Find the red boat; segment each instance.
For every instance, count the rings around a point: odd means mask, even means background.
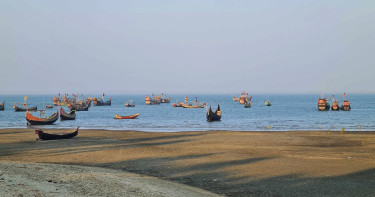
[[[52,124],[56,121],[58,120],[59,115],[58,111],[56,112],[52,115],[46,118],[36,117],[32,115],[28,110],[26,113],[26,119],[28,123],[28,124],[33,125],[45,125]]]
[[[113,119],[133,119],[137,118],[137,116],[141,113],[138,113],[133,115],[127,116],[120,116],[116,114],[115,113],[115,118]]]

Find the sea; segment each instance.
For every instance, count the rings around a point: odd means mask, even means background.
[[[5,110],[0,112],[0,128],[8,128],[69,129],[79,126],[83,129],[130,130],[153,132],[173,132],[219,130],[240,131],[313,131],[323,130],[342,131],[375,131],[375,94],[347,94],[346,99],[351,101],[351,111],[318,111],[317,104],[320,95],[280,95],[274,94],[268,95],[256,94],[252,95],[252,108],[246,108],[237,102],[233,102],[233,95],[228,94],[216,95],[166,95],[171,98],[171,102],[158,105],[145,105],[145,95],[106,95],[105,101],[112,96],[112,106],[91,106],[88,111],[77,111],[76,120],[59,120],[51,125],[29,126],[25,118],[25,112],[15,112],[12,107],[14,103],[24,103],[24,97],[28,96],[27,101],[28,107],[37,106],[40,110],[45,105],[52,105],[52,97],[58,95],[0,95],[0,102],[5,101]],[[188,101],[194,101],[196,97],[201,102],[206,102],[214,111],[219,103],[222,113],[222,120],[215,122],[206,122],[206,108],[188,108],[172,107],[172,103],[183,102],[185,97],[188,97]],[[140,113],[137,119],[120,120],[114,119],[115,114],[123,116],[130,115]],[[51,109],[46,109],[45,116],[51,115],[59,108],[55,106]],[[132,99],[136,107],[125,107],[124,103]],[[101,95],[84,95],[84,97],[94,97],[101,98]],[[264,100],[269,100],[273,106],[266,106]],[[341,106],[342,97],[335,96]],[[39,116],[41,112],[33,112],[34,115]],[[64,110],[70,112],[67,107],[63,106]],[[330,104],[333,101],[328,96]]]

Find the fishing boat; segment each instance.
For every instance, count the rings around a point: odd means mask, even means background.
[[[80,111],[88,111],[89,105],[90,104],[85,103],[81,103],[79,104],[68,104],[68,108],[71,110]]]
[[[116,114],[115,113],[115,118],[113,119],[133,119],[137,118],[137,116],[141,113],[138,113],[133,115],[127,116],[120,116]]]
[[[247,102],[244,104],[245,109],[246,108],[251,108],[251,101]]]
[[[108,100],[106,101],[102,100],[104,99],[100,100],[97,98],[93,98],[93,105],[96,106],[111,106],[111,101],[112,97]]]
[[[173,103],[172,106],[175,107],[182,107],[183,103],[181,102],[175,102],[177,103]]]
[[[72,131],[68,133],[60,133],[56,134],[52,133],[47,133],[41,130],[35,130],[35,133],[38,135],[39,139],[44,140],[51,140],[64,139],[68,139],[77,136],[78,134],[79,127],[78,127]]]
[[[125,107],[135,107],[135,103],[133,103],[133,100],[128,101],[130,102],[125,103]]]
[[[349,100],[345,100],[346,93],[344,93],[342,107],[341,105],[341,110],[346,111],[350,111],[351,110],[350,101]]]
[[[28,123],[28,124],[33,125],[44,125],[53,124],[57,119],[58,121],[59,114],[57,110],[54,114],[46,118],[36,117],[32,115],[29,111],[26,111],[26,119]],[[44,110],[39,110],[42,111],[44,112]]]
[[[248,94],[248,92],[247,94],[244,90],[241,94],[240,99],[239,97],[239,102],[240,104],[244,104],[250,101],[251,101],[252,97],[251,95],[249,98]]]
[[[207,109],[206,115],[207,121],[220,121],[221,119],[221,112],[219,104],[215,112],[212,111],[211,106],[210,104],[208,111]]]
[[[154,105],[159,104],[162,102],[160,101],[162,100],[158,99],[160,97],[152,97],[146,96],[145,101],[146,105]]]
[[[45,107],[49,109],[53,108],[53,105],[46,105]]]
[[[205,108],[203,107],[207,104],[205,103],[197,103],[199,102],[195,103],[185,104],[186,103],[182,104],[183,109],[184,108]]]
[[[76,110],[71,110],[71,112],[69,113],[65,112],[61,106],[60,111],[60,119],[63,120],[75,120],[76,118]]]
[[[237,102],[241,99],[240,98],[233,96],[233,101]]]
[[[330,109],[330,105],[326,97],[325,99],[323,94],[321,97],[321,98],[318,99],[318,110],[321,111],[326,111]]]
[[[36,111],[37,110],[37,106],[32,107],[28,108],[27,107],[25,108],[19,107],[15,105],[13,107],[15,111],[15,112],[28,111]]]
[[[170,103],[171,98],[166,98],[166,94],[162,93],[160,97],[159,96],[160,102],[161,103]]]
[[[271,106],[272,105],[270,101],[264,101],[266,106]]]
[[[336,101],[333,94],[332,99],[332,105],[331,110],[334,111],[339,111],[340,109],[339,104],[337,99]]]
[[[4,107],[5,105],[5,101],[1,104],[0,105],[0,111],[2,111],[6,108]]]

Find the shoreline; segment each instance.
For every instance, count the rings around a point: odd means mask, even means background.
[[[344,131],[342,135],[339,131],[288,131],[284,132],[262,131],[199,131],[177,132],[157,132],[98,130],[80,130],[78,136],[67,140],[45,141],[35,141],[37,136],[32,129],[0,129],[0,162],[42,163],[72,165],[104,168],[139,174],[143,176],[150,176],[206,190],[220,195],[231,196],[318,196],[326,195],[355,196],[374,196],[375,192],[372,187],[375,183],[375,133],[364,131]],[[45,129],[49,131],[58,129]]]

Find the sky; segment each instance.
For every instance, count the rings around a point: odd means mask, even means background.
[[[108,0],[104,1],[90,0],[67,0],[61,1],[39,0],[0,0],[0,94],[47,94],[68,93],[147,94],[156,93],[179,94],[189,93],[210,94],[238,94],[243,91],[251,93],[281,94],[360,93],[375,93],[375,1],[371,0],[354,1],[342,0],[317,1],[313,0],[269,0],[263,1],[241,0],[191,0],[187,1],[165,0],[156,1],[152,0]]]

